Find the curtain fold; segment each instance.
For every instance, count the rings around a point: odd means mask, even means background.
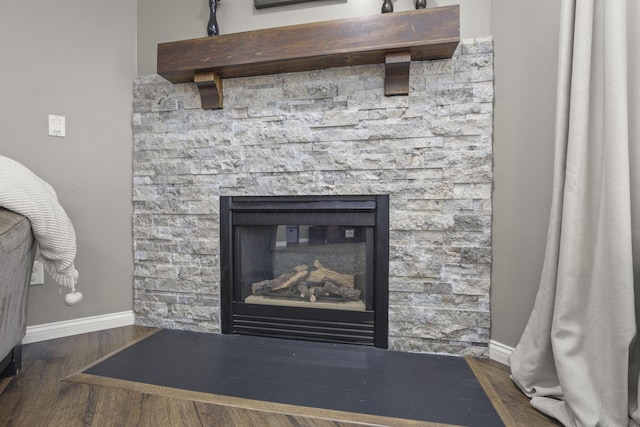
[[[640,167],[638,89],[640,52],[637,26],[640,22],[639,0],[562,0],[556,117],[554,178],[552,203],[544,264],[535,305],[520,342],[510,357],[512,378],[531,399],[532,406],[570,426],[640,426],[640,414],[638,408],[638,374],[640,343],[636,343],[638,320],[640,281]]]

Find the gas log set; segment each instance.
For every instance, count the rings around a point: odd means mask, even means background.
[[[361,290],[355,288],[355,276],[334,271],[325,267],[319,260],[315,260],[311,269],[305,264],[299,265],[273,279],[261,281],[251,284],[251,290],[254,295],[261,295],[265,297],[280,299],[301,299],[312,303],[318,301],[360,301]]]

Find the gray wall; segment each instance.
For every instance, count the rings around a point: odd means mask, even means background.
[[[44,286],[30,287],[28,323],[33,325],[123,311],[132,309],[132,274],[131,178],[132,146],[131,117],[132,82],[136,69],[136,4],[129,0],[73,0],[43,1],[1,0],[0,5],[0,54],[2,58],[0,118],[0,154],[21,162],[53,186],[75,227],[78,240],[77,268],[80,275],[78,287],[86,296],[78,307],[70,308],[65,305],[58,285],[46,276]],[[67,138],[48,137],[48,114],[66,115],[67,121]]]
[[[78,266],[81,276],[79,285],[87,295],[80,306],[71,310],[64,305],[56,287],[48,277],[46,286],[31,288],[30,325],[131,309],[132,284],[131,217],[131,83],[136,67],[136,29],[138,75],[155,73],[156,43],[204,36],[209,13],[206,0],[138,0],[137,26],[135,1],[60,0],[56,2],[4,0],[0,4],[0,52],[4,61],[0,90],[5,101],[0,106],[3,135],[0,141],[0,153],[23,162],[54,185],[77,230],[79,243]],[[462,38],[493,35],[495,44],[494,227],[492,339],[514,347],[527,321],[537,288],[542,261],[550,200],[559,6],[557,0],[531,2],[507,0],[428,1],[430,6],[460,3]],[[330,0],[255,11],[252,0],[222,0],[218,17],[222,33],[376,13],[382,3],[370,0]],[[49,113],[67,115],[69,136],[65,139],[47,137],[46,120]],[[396,11],[411,9],[412,0],[394,1]]]
[[[494,39],[495,104],[494,117],[494,193],[492,298],[492,339],[512,347],[517,344],[530,314],[537,291],[544,253],[551,197],[553,162],[553,144],[555,120],[555,96],[558,57],[559,0],[524,1],[492,0],[492,31]]]

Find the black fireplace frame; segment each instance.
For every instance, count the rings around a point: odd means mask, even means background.
[[[358,195],[348,196],[220,196],[220,293],[221,329],[223,334],[241,334],[365,345],[370,345],[380,348],[388,348],[388,288],[389,266],[389,195]],[[326,225],[342,225],[335,222],[342,214],[348,215],[350,226],[367,226],[372,234],[373,243],[367,245],[367,258],[372,260],[373,283],[372,310],[354,311],[261,305],[234,301],[234,287],[238,279],[237,265],[234,265],[234,254],[236,249],[234,227],[240,225],[265,225],[265,220],[274,224],[295,224],[301,216],[307,218],[311,217]]]

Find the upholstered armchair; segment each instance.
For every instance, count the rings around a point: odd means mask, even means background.
[[[36,254],[37,246],[29,220],[23,216],[0,207],[0,378],[16,374],[21,369],[21,343],[26,331],[26,321],[27,299],[33,263]]]

